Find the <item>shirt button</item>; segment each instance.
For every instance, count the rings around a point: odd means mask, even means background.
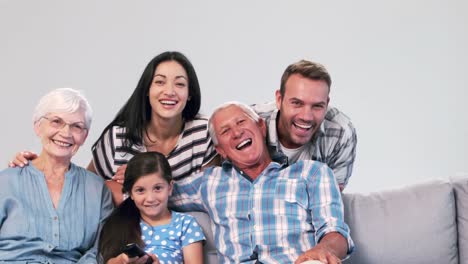
[[[56,221],[58,218],[57,216],[54,216],[53,219],[54,220]]]
[[[57,237],[58,235],[59,234],[54,234],[54,237]]]
[[[258,231],[256,230],[258,230],[258,226],[256,225],[254,225],[254,230]]]

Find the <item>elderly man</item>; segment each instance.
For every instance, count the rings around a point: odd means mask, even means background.
[[[276,91],[276,102],[254,106],[254,110],[266,120],[268,129],[268,144],[272,153],[277,152],[282,153],[288,157],[288,162],[293,163],[299,160],[316,160],[327,164],[333,171],[341,190],[345,188],[351,175],[356,152],[357,137],[355,129],[349,118],[336,108],[329,106],[329,95],[331,83],[331,77],[323,65],[310,61],[302,60],[288,66],[282,76],[280,89]]]
[[[289,166],[272,161],[265,143],[266,124],[249,106],[234,102],[225,104],[216,109],[209,121],[209,129],[217,151],[225,160],[221,167],[213,167],[181,181],[174,185],[172,200],[173,206],[183,210],[198,210],[207,212],[211,218],[220,263],[301,263],[307,260],[318,260],[330,264],[337,263],[353,251],[353,243],[349,234],[349,229],[343,218],[343,206],[338,185],[331,170],[324,164],[316,161],[300,161]]]

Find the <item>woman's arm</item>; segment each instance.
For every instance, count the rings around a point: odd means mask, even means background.
[[[183,247],[182,251],[183,251],[184,260],[183,260],[185,264],[203,264],[203,243],[202,241],[198,241],[190,244],[184,247]]]
[[[123,201],[123,195],[122,191],[123,185],[122,187],[123,182],[124,174],[126,168],[126,164],[117,169],[117,173],[113,176],[118,179],[114,180],[106,180],[105,183],[107,187],[108,187],[112,194],[112,198],[113,202],[116,207],[122,203]],[[94,161],[92,159],[88,165],[87,170],[88,170],[96,174],[97,174],[97,172],[94,165]]]
[[[97,171],[94,165],[94,161],[92,160],[91,160],[87,167],[87,170],[92,172],[96,174],[97,174]]]

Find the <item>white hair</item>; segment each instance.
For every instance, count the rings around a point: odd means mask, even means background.
[[[213,122],[214,116],[220,111],[231,106],[236,106],[238,107],[252,119],[256,122],[260,121],[260,116],[249,106],[243,103],[235,101],[231,101],[222,104],[216,108],[215,109],[212,114],[208,122],[208,130],[213,142],[215,146],[218,145],[218,141],[216,135]]]
[[[92,119],[92,109],[87,100],[81,92],[77,90],[70,88],[60,88],[51,91],[42,97],[37,104],[33,114],[33,123],[35,123],[45,116],[49,113],[74,113],[79,111],[83,111],[85,119],[85,124],[87,129],[89,129],[91,125]]]

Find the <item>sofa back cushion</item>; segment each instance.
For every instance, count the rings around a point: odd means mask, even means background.
[[[458,262],[456,214],[456,207],[453,189],[450,183],[441,181],[434,181],[423,184],[415,185],[401,189],[368,194],[342,194],[345,207],[345,219],[351,230],[351,235],[355,243],[355,251],[346,263],[372,264],[379,263],[444,263],[449,264]]]

